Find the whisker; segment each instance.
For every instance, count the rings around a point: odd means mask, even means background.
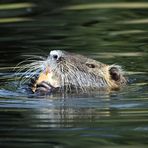
[[[43,56],[38,55],[40,56],[36,55],[26,55],[28,54],[22,56],[27,57],[29,57],[31,59],[44,60],[48,59],[47,58]]]
[[[25,83],[31,79],[34,75],[38,74],[45,69],[45,68],[47,64],[47,62],[44,57],[33,55],[32,57],[28,58],[25,60],[17,64],[15,68],[17,67],[18,68],[15,74],[17,78],[19,75],[20,79],[20,85],[24,84]],[[43,60],[32,59],[35,58],[41,59]]]

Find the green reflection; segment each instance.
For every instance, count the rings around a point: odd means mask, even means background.
[[[32,3],[28,3],[30,2],[26,3],[12,3],[4,4],[0,4],[0,10],[5,10],[16,9],[29,8],[37,6],[36,5]]]
[[[68,10],[79,10],[94,9],[108,9],[112,8],[119,9],[128,9],[143,8],[148,8],[148,3],[146,2],[126,2],[128,3],[124,2],[118,2],[114,3],[95,3],[83,4],[71,6],[69,6],[63,9]]]

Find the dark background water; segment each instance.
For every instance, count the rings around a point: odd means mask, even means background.
[[[21,1],[9,0],[1,0],[0,3],[0,147],[52,147],[56,148],[71,147],[97,147],[101,145],[101,147],[135,147],[147,147],[148,141],[148,78],[147,79],[148,69],[147,63],[148,55],[148,2],[145,0],[140,1],[118,0],[68,0],[45,0],[41,1],[35,0],[25,0]],[[41,98],[29,97],[23,89],[17,87],[18,82],[15,78],[15,72],[13,68],[17,63],[25,59],[25,55],[31,54],[48,56],[49,52],[54,49],[63,49],[69,51],[73,51],[90,57],[108,64],[117,64],[122,65],[125,70],[131,83],[123,90],[118,92],[114,92],[110,94],[94,94],[82,96],[67,96],[63,97],[57,96],[52,96]]]

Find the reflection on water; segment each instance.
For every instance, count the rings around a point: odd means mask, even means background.
[[[34,5],[36,4],[30,3],[10,3],[6,4],[0,4],[0,11],[6,11],[6,16],[5,13],[1,13],[3,14],[1,15],[0,16],[2,16],[0,19],[0,23],[10,23],[14,22],[27,21],[31,20],[30,18],[24,17],[20,17],[14,16],[16,17],[11,17],[12,12],[11,11],[16,11],[16,13],[14,13],[15,15],[18,14],[17,8],[18,9],[26,9],[27,11],[31,11],[31,8],[36,6]],[[9,9],[10,11],[8,11]]]
[[[112,9],[110,8],[119,9],[134,9],[139,8],[137,9],[142,8],[148,8],[148,3],[146,2],[117,2],[113,3],[115,2],[109,3],[102,3],[98,2],[100,3],[87,3],[70,6],[63,8],[66,10],[79,10],[94,9]]]
[[[72,0],[68,2],[59,0],[53,1],[48,1],[44,0],[43,2],[33,0],[22,3],[14,0],[11,4],[6,0],[1,2],[0,7],[0,29],[1,33],[0,42],[1,47],[0,54],[0,146],[3,147],[56,147],[81,147],[84,145],[87,147],[98,147],[98,145],[113,147],[128,145],[127,147],[147,147],[148,131],[148,97],[147,60],[148,56],[147,51],[148,48],[147,43],[148,38],[147,33],[148,29],[147,25],[148,5],[147,1],[139,2],[132,2],[128,3],[123,0],[121,4],[114,0],[110,4],[109,1],[88,1],[82,2]],[[129,85],[124,89],[118,92],[113,92],[109,94],[95,92],[91,94],[76,95],[74,94],[63,96],[56,95],[43,97],[37,97],[32,95],[28,95],[24,87],[18,87],[18,82],[15,78],[14,66],[19,62],[27,58],[23,55],[43,55],[48,56],[49,51],[53,49],[63,49],[80,53],[100,61],[110,64],[118,64],[123,66],[129,79]]]

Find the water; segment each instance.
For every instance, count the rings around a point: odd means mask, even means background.
[[[106,1],[71,1],[62,1],[58,0],[54,1],[34,1],[34,0],[23,3],[16,1],[10,1],[6,0],[0,2],[0,30],[1,34],[0,41],[0,129],[0,147],[51,147],[55,148],[76,147],[97,147],[101,145],[101,147],[131,147],[147,147],[148,141],[148,80],[147,76],[148,72],[147,62],[148,56],[147,34],[148,30],[147,23],[148,25],[148,4],[146,0],[139,3],[128,3],[122,0],[120,4],[118,0]],[[29,96],[23,88],[18,87],[18,80],[15,79],[15,72],[13,68],[17,63],[25,59],[27,55],[33,54],[36,55],[48,55],[49,51],[54,49],[64,49],[71,52],[71,51],[85,55],[108,64],[117,64],[122,65],[126,72],[129,79],[130,83],[126,88],[120,91],[109,94],[100,94],[96,93],[92,94],[64,96],[55,96],[41,97]]]

